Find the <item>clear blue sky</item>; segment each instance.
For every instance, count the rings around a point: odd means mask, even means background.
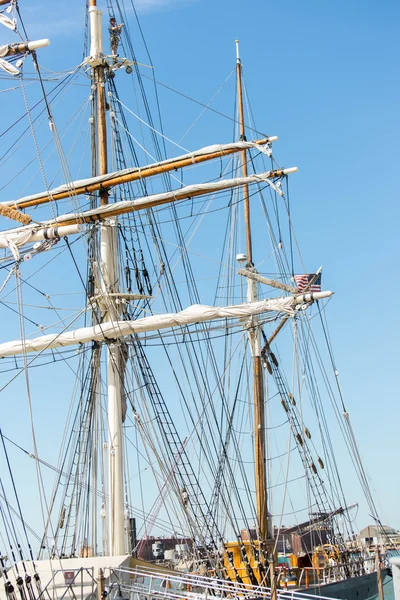
[[[329,307],[331,334],[348,410],[352,416],[361,451],[379,499],[383,520],[400,529],[398,506],[400,480],[396,464],[400,416],[399,399],[399,327],[395,303],[399,294],[398,260],[399,254],[398,221],[399,217],[397,167],[399,160],[399,33],[400,4],[390,0],[384,3],[357,0],[324,3],[314,0],[285,2],[208,0],[193,1],[142,0],[137,5],[158,80],[207,104],[235,65],[234,39],[239,38],[247,88],[258,129],[280,137],[274,152],[280,164],[299,167],[299,173],[291,177],[291,195],[296,229],[306,266],[311,270],[324,265],[324,286],[337,292]],[[50,37],[52,49],[40,51],[41,64],[56,71],[80,62],[84,1],[72,0],[66,3],[44,1],[21,8],[30,37]],[[165,90],[160,92],[166,135],[179,139],[201,108],[183,102]],[[231,140],[232,124],[228,121],[211,121],[184,141],[191,148]],[[233,107],[233,78],[229,89],[212,106],[231,115]],[[361,526],[367,525],[367,510],[363,507]],[[142,50],[137,59],[148,62]],[[222,103],[231,97],[228,108]],[[351,473],[346,484],[351,485]]]

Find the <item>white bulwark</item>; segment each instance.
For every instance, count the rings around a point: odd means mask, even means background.
[[[395,600],[400,600],[400,556],[396,556],[398,557],[394,557],[390,558],[390,563],[392,567],[393,577],[393,584],[394,590]]]

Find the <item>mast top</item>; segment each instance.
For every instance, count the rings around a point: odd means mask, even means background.
[[[97,0],[89,0],[89,9],[90,31],[90,55],[87,60],[91,67],[95,68],[96,67],[104,66],[105,63],[103,46],[102,23],[102,11],[97,8]]]
[[[237,64],[239,64],[241,63],[239,51],[239,39],[235,40],[236,48],[236,60]]]

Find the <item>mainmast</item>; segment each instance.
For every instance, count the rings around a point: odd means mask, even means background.
[[[268,537],[273,537],[268,530],[267,492],[266,479],[265,423],[264,404],[264,392],[260,337],[257,317],[252,317],[248,327],[248,331],[252,356],[254,411],[255,476],[256,506],[258,533],[260,544],[264,544]],[[249,185],[245,183],[242,187],[246,241],[246,258],[247,268],[253,270],[251,228],[249,193]],[[244,118],[242,80],[242,66],[239,51],[239,41],[236,39],[236,55],[237,85],[240,131],[240,140],[246,141]],[[248,302],[257,302],[257,284],[254,280],[248,279]],[[243,176],[248,177],[247,160],[247,153],[245,149],[241,152],[242,172]]]
[[[123,475],[122,396],[122,385],[125,362],[123,356],[122,345],[118,342],[107,342],[107,381],[108,403],[108,493],[109,497],[107,514],[108,524],[108,553],[112,556],[125,554],[124,481]],[[96,97],[96,112],[95,127],[98,175],[104,175],[108,172],[107,149],[106,105],[105,89],[107,64],[103,50],[102,27],[102,13],[97,7],[97,0],[89,0],[90,38],[91,42],[89,63],[92,68],[92,87]],[[100,227],[100,264],[97,275],[101,292],[100,309],[102,322],[106,323],[119,320],[120,314],[116,300],[118,292],[117,247],[117,232],[115,220],[104,220]],[[108,191],[104,189],[99,191],[100,206],[108,205]]]

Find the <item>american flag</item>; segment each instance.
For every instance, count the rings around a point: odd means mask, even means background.
[[[317,274],[319,275],[313,274],[294,275],[294,279],[299,291],[301,292],[305,291],[310,282],[310,281],[314,280],[312,284],[308,287],[307,291],[313,292],[317,292],[321,291],[321,273]]]

